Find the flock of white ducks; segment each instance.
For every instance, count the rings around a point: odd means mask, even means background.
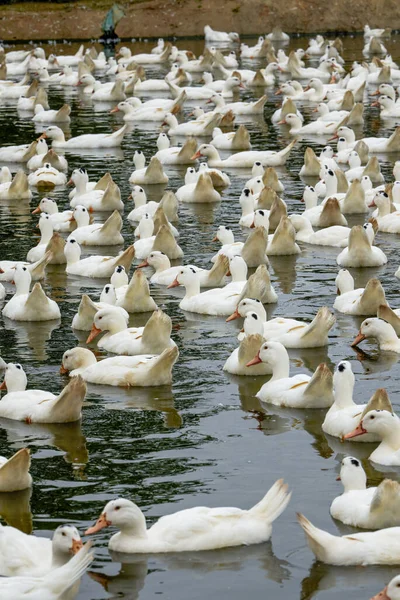
[[[400,152],[400,128],[395,128],[400,112],[397,86],[400,70],[386,51],[383,40],[390,32],[364,27],[366,61],[344,68],[341,40],[311,39],[308,48],[286,53],[272,44],[286,44],[290,37],[278,28],[251,47],[240,43],[239,34],[215,31],[205,26],[206,51],[198,58],[161,39],[150,54],[134,54],[124,46],[114,59],[82,47],[75,55],[46,56],[44,50],[0,52],[0,98],[16,101],[18,111],[28,112],[40,136],[26,145],[0,147],[0,201],[10,203],[32,200],[32,189],[50,191],[67,185],[68,153],[120,147],[129,130],[128,121],[162,128],[148,166],[142,149],[134,151],[131,198],[122,198],[119,184],[107,173],[98,181],[90,181],[85,168],[73,169],[69,183],[75,187],[62,211],[53,199],[42,197],[32,214],[39,214],[40,241],[23,256],[0,261],[2,316],[15,321],[50,321],[62,318],[58,304],[42,288],[48,263],[62,265],[68,276],[108,279],[97,301],[84,294],[71,326],[88,334],[86,344],[64,351],[60,372],[72,378],[58,395],[30,388],[22,365],[0,363],[4,371],[0,416],[29,423],[66,423],[80,420],[88,383],[127,387],[170,385],[179,350],[171,336],[172,319],[156,306],[143,268],[149,268],[150,285],[185,288],[179,308],[194,313],[245,319],[238,346],[227,359],[223,370],[241,376],[270,376],[256,394],[262,404],[301,409],[328,409],[321,429],[330,437],[377,444],[369,460],[383,466],[400,466],[400,422],[384,389],[376,390],[367,404],[353,402],[355,378],[349,361],[341,361],[333,374],[324,362],[311,374],[290,375],[289,348],[324,348],[336,319],[331,309],[319,306],[311,323],[281,316],[268,320],[264,305],[280,303],[269,273],[269,257],[299,255],[305,246],[338,248],[337,265],[344,268],[331,272],[339,293],[331,307],[341,313],[365,317],[352,345],[374,338],[380,350],[400,353],[400,315],[389,307],[380,281],[374,278],[358,289],[349,268],[381,267],[390,259],[379,246],[381,233],[400,234],[400,162],[393,166],[394,181],[384,180],[377,155]],[[262,543],[271,537],[272,525],[290,502],[288,486],[279,479],[259,503],[249,509],[196,507],[165,516],[148,529],[143,513],[132,501],[120,498],[107,503],[95,525],[86,531],[87,536],[113,525],[120,530],[109,541],[109,549],[126,553],[184,552]],[[298,517],[312,551],[319,560],[334,565],[400,564],[399,484],[387,478],[376,487],[367,487],[367,476],[358,458],[344,457],[339,473],[345,491],[331,502],[330,515],[346,524],[375,531],[338,537],[316,528],[302,514]],[[1,575],[9,577],[0,582],[1,598],[75,598],[75,585],[94,557],[89,543],[84,546],[75,527],[60,526],[51,540],[26,535],[9,526],[0,528]],[[246,178],[236,206],[238,223],[245,231],[244,241],[235,241],[232,229],[222,223],[215,232],[221,248],[211,259],[210,269],[190,264],[170,264],[177,259],[184,263],[184,253],[177,240],[180,204],[220,204],[233,175]],[[125,124],[113,132],[76,135],[66,139],[63,127],[74,122],[68,103],[50,110],[47,91],[51,86],[78,87],[97,107],[106,104],[112,114],[122,113]],[[252,149],[252,138],[243,122],[235,127],[235,120],[263,116],[267,94],[248,102],[239,100],[242,90],[262,89],[278,85],[283,105],[273,114],[271,126],[295,138],[282,148]],[[305,148],[304,163],[299,172],[308,185],[303,185],[305,210],[292,215],[282,197],[285,187],[274,168],[286,165],[296,144],[316,136],[336,140],[337,148],[322,146],[318,157],[311,147]],[[29,450],[23,449],[8,459],[0,456],[0,491],[15,491],[31,487]],[[353,129],[364,125],[363,105],[370,93],[379,116],[392,131],[387,137],[360,137]],[[175,166],[187,168],[180,188],[165,191],[158,202],[147,200],[146,186],[167,185]],[[129,199],[135,203],[127,218],[137,240],[123,250],[123,213]],[[130,313],[152,312],[144,327],[129,327]],[[393,600],[399,598],[397,576],[380,596]],[[119,246],[118,255],[91,254],[90,247]],[[165,77],[146,79],[146,67],[170,69]],[[99,361],[87,346],[96,340],[97,347],[112,355]],[[305,124],[304,105],[313,106],[317,118]],[[200,104],[192,109],[193,119],[181,118],[187,102]],[[359,216],[359,223],[349,228],[347,217]],[[181,145],[171,146],[170,136],[180,139]],[[135,259],[140,261],[131,277],[129,273]],[[169,93],[171,98],[158,98],[158,92]],[[238,56],[249,68],[240,69]],[[305,66],[310,56],[315,66]]]

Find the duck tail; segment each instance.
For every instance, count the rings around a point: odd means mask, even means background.
[[[30,450],[26,448],[23,448],[16,453],[4,464],[0,468],[0,492],[10,492],[22,490],[31,486],[32,480],[29,473],[30,463]]]
[[[260,112],[260,114],[263,110],[267,100],[267,96],[265,95],[262,96],[262,97],[253,104],[253,108]]]
[[[377,317],[384,320],[389,323],[393,327],[399,337],[400,333],[400,317],[387,305],[383,304],[379,306],[377,313]]]
[[[125,269],[128,274],[129,271],[132,263],[135,256],[135,249],[133,245],[132,245],[128,247],[117,257],[116,263],[115,261],[115,266],[122,265]]]
[[[305,533],[309,547],[317,558],[322,561],[324,561],[326,554],[326,546],[334,541],[338,538],[314,526],[305,516],[300,513],[297,513],[297,519],[300,525],[303,529]]]
[[[313,340],[310,343],[318,344],[320,346],[327,344],[327,337],[330,330],[333,326],[336,320],[335,316],[331,312],[328,307],[321,307],[313,320],[303,333],[302,338],[308,337]]]
[[[207,287],[211,287],[211,288],[220,286],[223,284],[224,278],[229,269],[229,260],[225,255],[219,254],[213,266],[210,270],[208,274],[207,281]]]
[[[325,408],[330,406],[334,403],[333,386],[333,374],[325,363],[321,363],[316,370],[304,391],[304,396],[307,400],[307,406],[311,408],[313,407],[318,408]]]
[[[172,322],[170,317],[160,309],[155,311],[145,325],[142,336],[142,342],[146,352],[150,354],[161,354],[165,348],[171,347],[171,342],[170,337],[172,329]]]
[[[289,157],[290,153],[294,146],[297,142],[297,139],[295,139],[282,150],[278,152],[268,159],[264,166],[278,166],[286,163]]]
[[[111,174],[107,172],[102,176],[96,184],[94,190],[96,190],[105,191],[110,183],[111,182],[113,181],[112,178]]]
[[[47,422],[58,423],[64,423],[78,421],[81,417],[81,410],[83,402],[85,398],[87,388],[85,383],[81,376],[79,375],[72,378],[68,384],[64,388],[60,394],[55,400],[50,411],[50,420]]]
[[[95,315],[98,310],[96,303],[86,294],[83,294],[79,305],[77,314],[74,317],[72,324],[72,328],[79,329],[79,330],[88,331],[91,329]]]
[[[64,104],[57,112],[56,119],[57,121],[66,120],[69,116],[71,112],[71,108],[68,104]]]
[[[364,123],[363,113],[364,109],[364,105],[361,103],[356,103],[352,109],[348,117],[347,125],[349,126],[360,125]]]
[[[274,484],[260,502],[259,502],[248,511],[250,515],[264,519],[270,523],[273,523],[282,513],[286,509],[291,497],[291,493],[289,490],[288,484],[284,483],[284,479],[280,479],[274,483]]]

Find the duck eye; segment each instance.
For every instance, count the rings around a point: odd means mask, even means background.
[[[360,465],[358,461],[359,460],[353,459],[351,459],[351,464],[356,467],[359,467]]]
[[[313,192],[315,191],[313,187],[310,186],[309,190]]]
[[[21,370],[21,365],[17,364],[16,367],[17,369]]]
[[[121,507],[120,506],[116,506],[115,509],[116,511],[120,510]]]
[[[343,372],[345,369],[345,365],[341,363],[342,364],[339,364],[338,368],[339,372]]]
[[[24,271],[27,271],[27,268],[25,267],[24,266],[22,270]]]
[[[252,316],[253,319],[258,320],[258,318],[257,314],[253,313]]]
[[[371,420],[375,419],[375,417],[376,416],[372,415],[370,417]]]
[[[260,210],[259,213],[261,216],[264,216],[264,211]]]
[[[98,320],[102,320],[102,318],[104,317],[100,316],[99,315]]]

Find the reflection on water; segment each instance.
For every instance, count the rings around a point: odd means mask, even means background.
[[[271,544],[195,554],[129,557],[109,556],[107,545],[112,532],[106,529],[95,537],[96,558],[90,576],[84,577],[78,600],[121,598],[146,600],[160,594],[178,600],[198,600],[208,596],[226,600],[241,600],[249,592],[255,598],[337,598],[339,592],[351,600],[371,597],[397,573],[397,568],[340,569],[315,563],[293,513],[301,510],[319,526],[338,534],[353,530],[334,523],[329,514],[330,503],[343,489],[336,478],[344,454],[351,454],[361,459],[371,485],[377,485],[386,475],[400,480],[400,474],[372,464],[368,459],[373,445],[346,442],[324,436],[320,428],[325,412],[282,409],[261,403],[255,396],[266,377],[235,377],[221,371],[226,358],[236,346],[242,322],[225,323],[225,319],[181,312],[178,305],[184,290],[151,286],[155,302],[173,318],[173,337],[181,350],[171,387],[126,390],[89,385],[81,423],[48,426],[0,420],[0,453],[8,456],[23,446],[31,449],[34,486],[32,490],[0,496],[0,513],[4,521],[28,532],[33,530],[49,537],[59,523],[72,522],[82,533],[98,515],[107,501],[119,495],[133,499],[143,510],[150,525],[164,514],[199,505],[252,507],[278,478],[285,477],[294,493],[288,509],[275,523]],[[63,351],[86,342],[87,332],[72,331],[71,323],[83,292],[97,300],[106,281],[67,276],[62,266],[49,266],[43,285],[47,293],[61,305],[62,321],[32,324],[2,320],[0,354],[5,360],[23,363],[30,387],[59,393],[68,380],[58,374]],[[362,350],[350,348],[362,319],[339,314],[327,348],[289,351],[291,373],[312,373],[322,361],[332,369],[339,360],[351,359],[356,378],[355,400],[366,402],[376,388],[385,386],[398,413],[398,355],[379,353],[375,343],[363,343]],[[297,257],[271,257],[271,278],[279,297],[278,304],[266,306],[268,317],[281,315],[311,321],[320,306],[332,307],[335,297],[336,249],[304,247]],[[228,169],[232,183],[216,206],[189,205],[180,207],[179,242],[185,253],[184,261],[206,267],[219,246],[211,241],[219,224],[231,226],[238,241],[246,235],[239,227],[238,199],[251,170]],[[131,124],[121,149],[66,152],[70,173],[74,168],[85,167],[93,181],[109,171],[121,189],[126,215],[132,208],[128,178],[133,169],[132,154],[140,148],[148,161],[155,151],[161,123]],[[0,259],[22,259],[38,240],[37,219],[29,214],[43,196],[34,190],[32,202],[0,202]],[[51,109],[70,102],[72,108],[70,134],[109,132],[123,126],[121,116],[108,113],[110,107],[95,105],[80,90],[48,86]],[[267,88],[266,119],[238,118],[249,129],[254,149],[277,150],[289,142],[287,130],[269,124],[277,103],[273,88]],[[390,259],[386,268],[351,271],[359,288],[372,277],[380,277],[392,307],[398,308],[398,281],[392,276],[398,265],[396,236],[378,234],[377,242]],[[1,146],[25,143],[35,138],[42,128],[35,129],[29,115],[16,112],[15,101],[0,102]],[[297,178],[307,143],[298,142],[286,167],[277,170],[286,188],[282,195],[291,213],[303,210],[302,197],[304,183]],[[365,97],[365,134],[388,136],[392,124],[381,124]],[[361,58],[362,37],[344,38],[346,63]],[[173,191],[181,185],[187,168],[166,168]],[[63,210],[69,207],[66,189],[57,187],[49,194]],[[389,181],[395,156],[382,156],[382,171]],[[202,41],[177,41],[179,47],[202,52]],[[145,189],[149,200],[160,201],[163,185]],[[130,326],[143,326],[149,315],[131,315]],[[398,37],[387,43],[394,60],[399,59]],[[134,241],[133,230],[126,220],[123,231],[127,245]],[[91,253],[115,255],[119,247],[90,249]],[[306,39],[294,38],[289,48],[306,47]],[[265,90],[246,91],[242,98],[260,97]],[[151,67],[147,76],[165,76],[165,70]],[[349,224],[363,223],[365,214],[349,217]],[[317,151],[327,140],[314,138],[310,143]],[[303,102],[301,109],[308,119],[311,107]],[[148,51],[149,44],[140,43],[134,51]],[[197,102],[184,107],[185,118]],[[61,45],[46,48],[58,52],[64,49]],[[247,61],[245,68],[262,67]],[[76,51],[76,46],[65,46],[66,52]],[[21,165],[9,165],[14,173]],[[8,294],[14,288],[6,283]]]

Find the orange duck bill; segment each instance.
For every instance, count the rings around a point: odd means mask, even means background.
[[[78,553],[81,548],[83,548],[83,543],[81,540],[77,540],[73,539],[72,541],[72,545],[70,549],[71,554],[75,555],[76,554]]]
[[[60,369],[59,373],[63,375],[63,374],[67,374],[69,373],[68,369],[67,369],[62,365],[60,368]]]
[[[373,597],[372,596],[371,600],[390,600],[389,596],[387,594],[388,586],[385,587],[385,588]]]
[[[99,518],[96,523],[93,527],[91,527],[85,531],[85,535],[90,535],[96,533],[101,530],[111,525],[111,522],[107,520],[106,515],[104,512]]]
[[[167,286],[168,289],[171,288],[177,287],[181,285],[180,284],[177,278],[177,276],[172,283]]]
[[[352,347],[356,346],[361,343],[365,338],[366,340],[366,336],[361,333],[361,331],[360,330],[356,337],[353,341],[351,345]]]
[[[345,440],[360,436],[361,435],[366,434],[367,432],[363,427],[361,422],[358,426],[357,428],[356,428],[352,431],[344,435],[344,438]]]
[[[259,352],[253,359],[246,364],[246,367],[248,367],[261,363],[262,361],[260,357],[260,356]]]
[[[89,343],[94,339],[101,333],[102,333],[102,330],[97,328],[95,325],[96,324],[93,324],[90,332],[88,338],[87,337],[86,343]]]
[[[237,307],[236,309],[226,320],[226,322],[229,322],[236,319],[241,317],[240,312],[239,314]]]

